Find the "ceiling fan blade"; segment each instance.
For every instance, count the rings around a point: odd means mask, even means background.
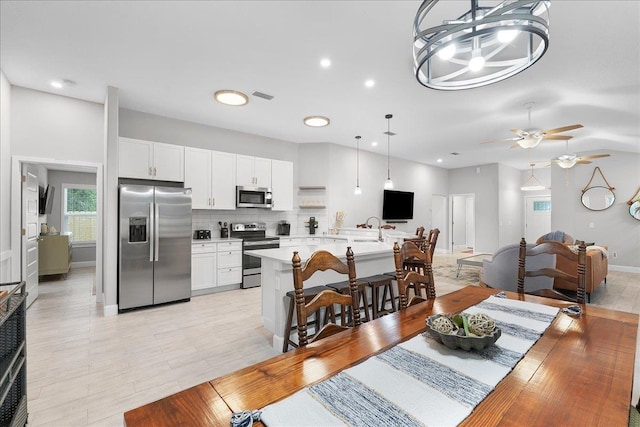
[[[482,142],[481,144],[493,143],[500,142],[507,142],[519,140],[521,138],[516,137],[514,138],[507,138],[498,140],[488,141]]]
[[[595,154],[597,155],[593,155],[581,156],[578,158],[581,160],[586,160],[598,158],[610,157],[610,154]]]
[[[584,126],[580,124],[574,124],[576,125],[571,125],[563,127],[547,130],[544,131],[545,134],[553,134],[572,130],[576,129],[581,128]]]
[[[511,132],[516,134],[521,137],[528,134],[528,132],[520,129],[510,129]]]
[[[518,148],[521,146],[517,143],[515,143],[509,146],[511,147],[508,148],[512,149],[514,148]]]
[[[543,137],[544,140],[568,140],[572,138],[573,138],[573,136],[567,135],[546,135],[546,133]]]
[[[583,159],[579,159],[576,163],[577,164],[588,164],[592,163],[591,161]]]

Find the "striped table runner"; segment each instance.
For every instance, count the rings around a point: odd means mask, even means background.
[[[262,421],[268,426],[420,426],[427,425],[444,426],[457,425],[467,417],[472,411],[514,367],[545,331],[558,313],[558,308],[492,296],[464,311],[468,314],[482,312],[491,316],[502,331],[502,335],[495,345],[479,351],[450,350],[423,333],[315,385],[306,388],[283,400],[265,407],[262,412]]]

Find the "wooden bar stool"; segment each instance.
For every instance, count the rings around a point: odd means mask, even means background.
[[[369,314],[367,294],[367,288],[370,284],[368,282],[357,279],[358,283],[357,282],[359,296],[360,306],[361,310],[364,310],[364,321],[367,322],[371,319]],[[328,287],[333,289],[342,294],[348,295],[350,292],[349,281],[343,281],[325,285]],[[341,312],[341,320],[344,325],[345,322],[345,312],[344,308]],[[351,323],[352,321],[352,315],[350,312],[349,315],[348,322]]]
[[[368,282],[371,289],[372,301],[371,299],[372,311],[372,319],[375,319],[383,315],[396,311],[395,296],[393,289],[391,276],[381,274],[358,279],[360,281]],[[386,309],[387,302],[391,303],[391,309]],[[379,292],[382,288],[382,293]]]
[[[299,345],[291,339],[291,334],[297,330],[298,326],[293,324],[293,317],[295,306],[295,290],[287,291],[286,295],[289,299],[289,306],[284,335],[283,352],[287,352],[290,345],[296,349]],[[316,311],[314,318],[307,323],[307,326],[314,325],[316,331],[320,330],[321,325],[327,322],[327,318],[331,318],[334,323],[335,321],[335,312],[331,309],[325,316],[324,322],[321,323],[321,315],[320,311]],[[327,290],[335,291],[335,289],[324,286],[315,286],[317,287],[305,288],[303,291],[304,298],[306,303],[310,302],[313,298],[321,292]],[[348,288],[348,281],[347,283],[347,290]]]

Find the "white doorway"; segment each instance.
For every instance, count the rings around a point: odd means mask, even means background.
[[[452,194],[450,197],[450,210],[449,221],[451,233],[450,248],[452,252],[464,250],[473,250],[475,246],[475,194]]]
[[[39,281],[38,272],[38,244],[40,231],[38,222],[39,212],[39,183],[38,168],[32,165],[24,164],[22,168],[22,216],[21,221],[22,227],[21,231],[23,252],[21,267],[22,277],[26,282],[26,290],[28,294],[26,303],[28,307],[38,298],[38,285]]]
[[[551,231],[551,200],[550,196],[525,196],[525,238],[527,242],[533,243],[541,236]]]
[[[23,194],[22,178],[23,168],[30,170],[46,169],[76,172],[90,172],[96,174],[97,216],[95,284],[96,292],[96,303],[103,303],[103,291],[102,274],[103,270],[102,259],[102,247],[103,235],[102,231],[103,207],[102,199],[103,195],[103,165],[95,163],[64,161],[48,159],[12,156],[11,211],[11,244],[13,249],[11,271],[20,271],[20,280],[27,281],[31,270],[27,270],[27,264],[31,264],[35,275],[36,285],[35,289],[28,290],[31,298],[33,292],[33,299],[38,296],[37,280],[38,276],[37,259],[37,242],[33,251],[29,244],[23,236],[28,234],[29,222],[26,218],[26,213],[30,208],[25,206]],[[38,185],[36,176],[35,192],[37,201],[38,192]],[[35,231],[36,242],[40,232],[37,225]],[[37,224],[38,219],[37,202],[35,220]],[[35,268],[32,260],[35,255]],[[33,302],[30,298],[27,303]],[[25,229],[23,233],[20,229]]]
[[[441,231],[440,236],[436,244],[436,250],[440,247],[447,251],[447,238],[446,240],[447,232],[447,196],[444,195],[432,194],[431,207],[431,228],[433,229],[437,228]]]

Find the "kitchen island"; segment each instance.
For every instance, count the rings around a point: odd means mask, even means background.
[[[286,293],[294,289],[293,283],[292,264],[293,251],[297,251],[303,263],[317,250],[327,250],[346,262],[346,255],[347,247],[351,246],[355,259],[357,277],[365,277],[394,270],[393,245],[389,243],[373,242],[356,242],[352,243],[341,243],[314,245],[247,251],[246,254],[261,258],[262,290],[262,318],[264,327],[273,333],[272,345],[276,349],[283,348],[285,326],[289,301]],[[341,275],[333,271],[317,272],[305,283],[305,287],[324,285],[331,283],[347,280],[346,275]]]

